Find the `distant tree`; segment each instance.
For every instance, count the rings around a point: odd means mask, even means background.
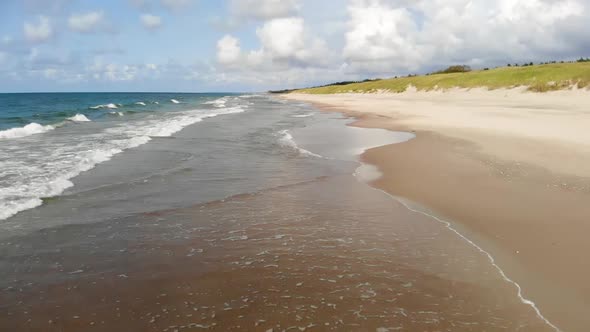
[[[470,66],[464,65],[453,65],[455,66],[451,66],[443,70],[432,73],[435,74],[439,74],[458,73],[462,73],[469,72],[472,70]]]
[[[511,64],[509,63],[508,62],[507,67],[511,67]]]

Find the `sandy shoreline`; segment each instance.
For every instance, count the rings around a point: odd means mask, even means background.
[[[564,331],[584,331],[590,324],[590,288],[586,285],[590,274],[590,263],[586,257],[590,244],[586,239],[589,230],[590,172],[590,94],[586,91],[568,91],[545,94],[524,93],[518,90],[472,91],[458,90],[447,92],[359,95],[286,95],[287,98],[311,102],[323,110],[344,112],[359,119],[353,125],[417,132],[417,138],[406,143],[386,146],[367,151],[361,158],[378,166],[384,175],[373,184],[390,193],[419,203],[433,210],[436,214],[454,221],[457,228],[493,256],[508,276],[522,286],[525,297],[535,302],[545,317]]]

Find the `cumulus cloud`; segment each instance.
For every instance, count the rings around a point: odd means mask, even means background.
[[[28,41],[37,43],[38,42],[44,42],[48,40],[52,37],[53,33],[53,29],[51,23],[47,17],[43,16],[39,16],[37,23],[38,24],[25,22],[24,25],[24,33],[25,37]]]
[[[104,18],[104,13],[101,11],[95,11],[93,12],[74,14],[71,15],[68,20],[68,24],[69,28],[73,30],[78,32],[85,33],[93,32],[99,27],[102,22]]]
[[[144,27],[151,30],[155,30],[161,27],[162,24],[161,17],[150,14],[144,14],[140,16],[140,19]]]
[[[239,43],[239,40],[230,35],[226,35],[217,42],[217,58],[219,63],[225,65],[233,65],[238,63],[241,56],[241,51]]]
[[[219,63],[227,67],[235,67],[239,64],[239,69],[274,70],[279,68],[321,66],[327,59],[328,49],[324,42],[306,31],[303,17],[287,17],[268,20],[255,31],[260,43],[260,49],[243,52],[240,47],[239,40],[234,37],[227,35],[218,41],[217,48],[217,59]]]
[[[246,18],[250,19],[263,20],[291,16],[296,14],[301,8],[301,0],[231,0],[230,4],[230,8],[233,15],[240,18]]]
[[[262,44],[265,51],[269,52],[273,56],[279,58],[287,58],[293,56],[297,56],[300,51],[304,49],[305,45],[304,38],[304,22],[302,18],[298,17],[290,17],[288,18],[274,19],[265,23],[262,27],[257,29],[256,33]]]
[[[570,27],[581,19],[590,19],[588,9],[583,0],[552,1],[548,0],[501,0],[492,2],[483,0],[419,1],[351,0],[348,7],[349,17],[343,54],[351,70],[374,72],[413,71],[429,66],[445,65],[453,63],[465,63],[475,65],[497,63],[514,60],[542,60],[553,56],[558,57],[573,53],[581,44],[582,36],[574,37],[570,34],[576,31]]]
[[[215,58],[196,66],[187,63],[147,64],[133,54],[121,57],[124,52],[100,37],[87,45],[73,45],[65,41],[69,34],[61,35],[62,48],[31,47],[52,39],[59,32],[57,19],[65,16],[65,26],[80,32],[109,31],[108,16],[102,12],[82,12],[68,17],[65,11],[72,0],[55,0],[61,4],[55,13],[48,5],[36,11],[25,10],[29,15],[40,13],[47,15],[25,19],[23,35],[0,39],[0,60],[7,87],[18,76],[28,83],[35,83],[37,79],[50,81],[81,80],[91,89],[97,86],[110,89],[115,81],[118,87],[134,87],[151,80],[156,87],[166,80],[176,88],[181,80],[203,81],[209,87],[271,87],[302,86],[335,81],[426,72],[455,64],[467,64],[476,67],[503,65],[507,63],[569,59],[590,56],[590,41],[586,24],[590,19],[590,0],[400,0],[227,0],[227,6],[212,6],[211,16],[224,19],[227,34],[217,41]],[[173,28],[176,23],[172,20],[164,22],[158,10],[168,10],[182,13],[198,9],[196,0],[127,0],[127,4],[137,9],[136,23],[147,29],[158,29],[164,24]],[[159,50],[158,56],[174,58],[174,50]],[[248,29],[237,34],[233,32],[238,27]],[[22,0],[31,3],[45,3],[41,0]],[[129,39],[138,37],[130,33],[122,37]],[[73,47],[71,55],[67,54],[67,46]],[[123,58],[130,63],[119,63]],[[187,84],[189,90],[196,85]],[[102,59],[93,63],[94,58]]]

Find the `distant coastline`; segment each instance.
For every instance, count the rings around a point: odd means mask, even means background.
[[[587,88],[590,84],[590,58],[581,58],[575,62],[555,61],[536,64],[531,62],[520,65],[512,64],[502,67],[473,70],[467,66],[453,66],[427,75],[410,75],[402,77],[396,77],[385,79],[367,79],[360,81],[352,81],[338,82],[310,88],[276,90],[268,92],[277,94],[292,93],[322,94],[345,93],[372,93],[387,92],[398,93],[406,91],[410,87],[414,87],[420,91],[444,90],[454,88],[487,88],[491,90],[505,88],[526,87],[528,91],[537,92],[542,92],[562,90],[574,88]]]

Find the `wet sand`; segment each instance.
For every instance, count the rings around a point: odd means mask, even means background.
[[[586,331],[590,323],[590,286],[590,261],[587,257],[590,247],[587,237],[590,232],[590,150],[587,126],[590,122],[590,98],[587,91],[569,91],[543,95],[510,90],[489,92],[477,90],[390,95],[289,95],[288,98],[312,102],[322,110],[343,112],[358,118],[356,126],[415,131],[418,137],[408,142],[369,150],[363,156],[364,161],[377,165],[384,175],[373,184],[392,194],[420,203],[437,215],[453,221],[453,226],[491,254],[508,276],[522,286],[524,296],[536,303],[544,316],[564,331]]]
[[[348,175],[341,175],[234,197],[189,208],[149,213],[96,224],[67,226],[35,233],[19,242],[36,244],[34,254],[19,246],[5,246],[2,254],[15,267],[3,282],[13,285],[2,290],[0,330],[11,331],[323,331],[552,331],[537,316],[531,308],[517,299],[515,287],[502,279],[482,254],[459,239],[442,224],[433,222],[429,217],[410,211],[383,192],[371,188]]]

